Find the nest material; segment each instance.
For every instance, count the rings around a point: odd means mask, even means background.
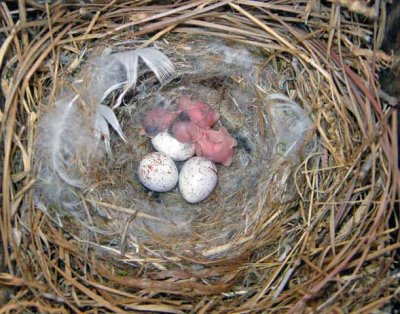
[[[3,309],[35,308],[39,310],[82,311],[95,307],[105,311],[123,312],[129,310],[171,312],[250,312],[267,308],[271,311],[332,311],[336,309],[367,311],[379,307],[390,299],[393,293],[390,266],[399,243],[391,243],[390,234],[398,229],[389,225],[398,189],[396,119],[394,109],[380,101],[375,72],[391,60],[383,54],[369,50],[374,30],[355,15],[337,14],[337,7],[296,6],[246,1],[198,2],[183,5],[175,4],[155,5],[117,2],[104,5],[69,6],[32,4],[37,20],[17,27],[18,32],[10,32],[12,24],[6,7],[2,7],[4,29],[7,34],[0,56],[4,61],[2,87],[6,97],[1,116],[4,146],[2,233],[5,272],[1,276],[1,283],[20,288],[18,293]],[[183,50],[194,46],[204,34],[210,40],[225,40],[250,47],[270,69],[280,74],[286,83],[284,87],[290,97],[300,103],[313,119],[320,146],[317,153],[307,154],[302,164],[293,171],[283,163],[276,168],[276,176],[288,176],[297,195],[268,207],[262,202],[252,204],[254,216],[251,233],[234,232],[230,242],[223,244],[202,239],[211,255],[188,250],[190,242],[178,237],[174,241],[147,230],[153,243],[131,242],[128,248],[124,242],[103,244],[101,231],[76,225],[76,220],[65,218],[62,228],[33,202],[34,175],[31,164],[34,159],[33,140],[41,104],[55,96],[63,78],[76,75],[88,53],[97,55],[107,46],[119,51],[122,46],[147,46],[164,39],[161,48],[175,45]],[[107,210],[129,212],[116,239],[127,234],[131,221],[137,218],[137,210],[112,202]],[[135,113],[129,116],[130,105],[119,112],[119,117],[134,117],[124,121],[124,128],[135,122]],[[213,229],[208,235],[218,236],[219,230],[206,219],[203,228]],[[21,6],[18,12],[22,22],[27,20],[26,7]],[[220,113],[229,121],[235,121],[229,109]],[[192,77],[188,89],[193,91],[202,81],[194,82]],[[216,223],[223,216],[224,208],[214,214]],[[267,192],[269,187],[259,180],[256,185]],[[217,255],[233,249],[236,254]],[[245,205],[237,201],[238,213]],[[337,28],[326,31],[326,23]],[[128,152],[138,157],[139,149]],[[91,221],[90,226],[99,226],[98,221]],[[263,191],[253,191],[255,195],[262,195]],[[108,169],[103,175],[110,180]],[[210,70],[209,78],[217,78]],[[275,91],[283,87],[275,84]]]
[[[42,130],[37,139],[38,147],[36,161],[40,168],[38,178],[39,191],[43,191],[47,198],[40,198],[46,213],[53,212],[51,217],[63,227],[67,218],[69,224],[76,224],[77,231],[83,228],[85,236],[88,228],[93,231],[87,240],[102,245],[108,252],[118,250],[127,255],[137,254],[137,247],[144,242],[154,251],[175,251],[189,259],[199,255],[206,260],[234,257],[247,249],[260,222],[270,217],[270,213],[281,211],[286,208],[298,198],[292,178],[294,171],[298,166],[308,144],[309,148],[315,147],[315,138],[311,121],[306,112],[285,96],[275,93],[287,87],[288,76],[295,74],[287,70],[285,75],[279,75],[271,67],[242,46],[222,44],[198,39],[187,44],[186,40],[170,38],[168,44],[154,43],[168,53],[176,68],[176,79],[165,86],[155,88],[152,77],[143,76],[133,95],[124,99],[124,106],[118,111],[128,143],[123,143],[117,135],[112,138],[113,159],[91,157],[88,168],[77,175],[79,167],[69,165],[71,170],[62,175],[88,182],[88,186],[74,194],[64,181],[48,175],[48,167],[42,165],[48,154],[53,155],[53,149],[41,149],[41,142],[49,143],[47,134],[54,128],[54,121],[59,128],[59,108],[55,106],[55,113],[45,113],[39,124]],[[225,127],[237,138],[238,145],[231,167],[218,166],[218,187],[207,200],[197,204],[188,204],[176,190],[169,193],[153,193],[145,188],[138,179],[137,169],[140,160],[152,150],[149,139],[140,135],[143,118],[148,111],[157,108],[177,110],[175,100],[185,95],[203,101],[222,114],[216,128]],[[82,142],[80,150],[86,149],[88,142],[86,134],[78,135],[82,130],[82,123],[76,124],[68,123],[68,134],[75,134],[74,143]],[[54,194],[66,199],[54,202]],[[82,240],[82,233],[73,235]],[[78,165],[83,163],[77,157]]]

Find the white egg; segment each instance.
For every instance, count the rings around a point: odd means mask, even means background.
[[[178,181],[178,171],[174,161],[169,157],[163,154],[158,152],[154,152],[147,155],[142,159],[139,165],[138,171],[139,179],[144,186],[153,191],[160,192],[166,192],[172,190],[176,185]]]
[[[192,143],[181,143],[167,132],[162,132],[158,134],[158,135],[151,139],[152,144],[157,151],[163,153],[168,156],[177,161],[182,161],[186,160],[191,157],[195,154],[195,145]]]
[[[183,197],[187,202],[192,203],[196,203],[200,202],[204,200],[212,193],[215,188],[217,184],[217,169],[215,164],[211,161],[203,157],[194,157],[185,162],[185,163],[182,167],[179,177],[179,189]]]

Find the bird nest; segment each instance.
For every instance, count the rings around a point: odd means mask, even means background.
[[[6,310],[35,308],[39,311],[79,312],[93,309],[121,313],[131,310],[174,313],[202,312],[305,311],[331,312],[337,309],[367,311],[380,307],[392,297],[394,279],[390,271],[394,252],[400,245],[392,240],[399,226],[391,224],[398,187],[396,113],[381,97],[376,71],[389,66],[391,58],[375,49],[383,29],[336,5],[284,4],[280,2],[234,1],[174,3],[114,1],[106,4],[67,5],[30,3],[13,11],[3,5],[3,31],[7,34],[0,55],[3,62],[2,87],[5,96],[1,114],[3,137],[3,206],[1,218],[4,262],[0,282],[8,287],[2,295]],[[218,166],[218,186],[209,198],[197,204],[188,204],[177,191],[157,193],[148,190],[138,181],[137,168],[141,158],[153,150],[149,140],[140,134],[144,114],[155,107],[176,110],[175,100],[184,95],[204,102],[221,114],[217,127],[225,127],[237,142],[232,166]],[[130,77],[122,65],[111,70],[113,57],[122,52],[141,53],[147,46],[162,52],[176,68],[172,75],[155,75],[140,63],[134,88],[115,87],[106,97],[101,97],[114,78],[126,82]],[[114,109],[115,116],[104,115],[117,132],[101,134],[107,145],[92,140],[90,119],[96,117],[97,103]],[[52,163],[56,147],[70,163]],[[14,24],[13,18],[17,13],[22,24]]]

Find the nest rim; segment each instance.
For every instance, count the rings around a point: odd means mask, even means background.
[[[147,16],[162,9],[167,17],[144,18],[142,22],[122,22],[121,13],[112,12],[113,5],[102,7],[104,11],[85,20],[71,18],[82,16],[80,10],[58,5],[34,6],[45,14],[51,13],[55,21],[52,27],[53,37],[46,33],[24,53],[24,61],[19,57],[4,60],[7,67],[17,64],[14,81],[7,86],[3,84],[7,96],[2,117],[2,126],[6,130],[4,156],[2,234],[5,265],[11,273],[3,276],[0,282],[22,289],[29,293],[41,293],[41,303],[36,305],[29,296],[25,307],[35,306],[40,309],[58,308],[56,296],[61,296],[63,307],[79,311],[78,303],[66,295],[71,288],[77,289],[82,300],[92,300],[105,309],[121,312],[128,309],[141,311],[152,310],[175,313],[200,310],[226,311],[227,309],[249,311],[265,308],[294,312],[311,308],[314,299],[318,309],[328,311],[334,308],[333,300],[345,308],[354,309],[354,297],[344,284],[347,299],[340,296],[329,282],[360,270],[374,274],[364,278],[371,291],[362,288],[361,281],[356,281],[358,290],[364,292],[363,308],[367,310],[379,306],[392,297],[394,293],[390,285],[382,283],[389,278],[389,266],[399,243],[390,244],[387,234],[394,231],[387,222],[393,211],[398,189],[397,160],[391,156],[397,153],[396,114],[392,107],[381,105],[375,82],[369,80],[371,74],[365,65],[375,58],[375,67],[386,67],[389,60],[384,56],[378,57],[365,51],[351,54],[351,45],[341,38],[341,47],[331,41],[329,45],[335,48],[329,56],[331,62],[327,62],[325,37],[306,36],[302,30],[294,30],[290,20],[284,16],[272,15],[267,10],[279,9],[276,4],[229,3],[225,1],[217,4],[202,3],[197,12],[189,12],[185,6],[145,7],[141,14]],[[88,243],[78,240],[68,241],[65,234],[30,204],[28,210],[21,209],[23,202],[32,198],[28,195],[34,179],[29,170],[32,153],[34,126],[37,119],[34,95],[44,96],[38,84],[46,78],[52,79],[51,71],[42,76],[39,71],[50,54],[61,47],[74,52],[77,60],[81,57],[79,49],[70,47],[89,44],[92,39],[103,40],[109,35],[125,40],[149,36],[140,42],[144,45],[151,45],[157,40],[165,40],[169,33],[190,37],[205,34],[247,44],[251,42],[269,56],[272,63],[276,54],[280,54],[302,73],[310,74],[308,85],[300,81],[296,87],[296,95],[301,101],[312,104],[319,134],[325,149],[319,158],[320,169],[309,169],[308,157],[295,172],[305,174],[306,184],[297,187],[303,203],[298,207],[304,226],[293,231],[298,237],[289,251],[284,247],[278,249],[283,261],[264,254],[262,248],[269,244],[263,228],[269,221],[260,221],[260,232],[243,253],[233,258],[208,261],[197,256],[191,261],[170,249],[166,255],[158,254],[146,261],[136,255],[121,257],[122,265],[98,253],[99,248],[95,247],[85,255]],[[40,274],[45,269],[51,269],[49,276],[41,277],[41,282],[51,283],[53,290],[52,298],[43,285],[32,286],[31,274]],[[382,262],[387,269],[379,278],[381,290],[371,288],[370,278],[378,276],[375,269]],[[361,42],[362,35],[351,35],[352,21],[344,19],[341,30],[356,42]],[[322,287],[332,292],[332,298],[326,300],[317,297]],[[325,200],[314,199],[315,195],[330,194],[339,194],[344,202],[328,196]],[[169,265],[181,258],[189,264],[171,270]],[[8,38],[20,37],[27,45],[26,32],[23,28],[18,34],[10,33]],[[27,125],[23,139],[16,133],[17,139],[11,140],[14,133],[22,125]],[[69,10],[68,24],[55,18],[65,10]],[[331,182],[326,191],[316,188],[317,180]],[[31,227],[27,227],[22,222],[20,213],[29,213]],[[326,233],[321,247],[315,247],[318,232]],[[18,251],[31,241],[33,246],[29,248],[31,257]],[[21,97],[25,102],[18,108],[18,87],[24,91]],[[227,18],[219,8],[227,5],[232,11]],[[119,26],[106,26],[104,19],[119,21]],[[28,242],[25,229],[36,232],[34,238]],[[10,188],[11,179],[16,184],[18,193],[14,196]],[[80,273],[89,260],[92,273]],[[13,48],[12,40],[5,39],[5,50]],[[62,276],[67,284],[57,286],[58,276]],[[33,270],[25,270],[24,264],[31,260]],[[313,19],[317,14],[310,10],[311,22],[322,27]],[[335,67],[341,69],[337,79],[332,73]],[[112,303],[107,292],[116,297],[118,302]],[[172,12],[179,13],[173,20],[167,18]],[[343,62],[343,50],[351,64]],[[295,273],[298,285],[289,279]],[[325,83],[330,93],[319,88]],[[338,21],[326,15],[322,20]],[[85,10],[100,12],[88,5]],[[366,26],[365,35],[373,31]],[[93,293],[88,287],[100,289]],[[197,262],[202,268],[191,267]],[[68,32],[78,38],[68,38]],[[9,163],[22,158],[23,162]],[[333,215],[333,206],[339,210]],[[19,14],[26,15],[23,7]],[[325,100],[318,103],[317,96]],[[130,299],[128,306],[124,298]],[[317,211],[312,205],[320,207]]]

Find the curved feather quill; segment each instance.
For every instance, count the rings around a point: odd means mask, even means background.
[[[116,132],[123,141],[127,142],[121,126],[113,110],[102,103],[110,93],[118,89],[122,90],[113,108],[120,106],[123,98],[128,90],[136,87],[139,74],[139,60],[142,60],[155,75],[161,84],[165,84],[172,76],[174,68],[170,60],[161,52],[152,48],[146,48],[137,50],[118,53],[92,60],[89,65],[88,70],[89,80],[79,79],[77,83],[88,83],[88,85],[77,85],[78,93],[70,91],[59,97],[53,105],[48,107],[39,122],[39,128],[36,140],[36,162],[41,193],[46,195],[47,200],[53,200],[61,204],[75,204],[80,201],[72,191],[85,187],[84,170],[93,158],[101,153],[98,143],[103,138],[106,152],[111,156],[110,133],[109,125]],[[83,106],[79,106],[77,101],[81,97]]]
[[[112,62],[114,68],[123,67],[126,75],[123,80],[114,82],[105,90],[101,99],[102,102],[112,91],[124,87],[122,92],[117,99],[116,103],[114,104],[113,109],[119,107],[125,94],[131,89],[135,88],[137,83],[139,67],[139,60],[141,59],[155,75],[161,84],[165,84],[172,76],[174,72],[174,66],[167,56],[161,52],[153,48],[145,48],[132,51],[127,51],[113,54],[109,56],[98,59],[97,63],[100,65],[105,61]]]

